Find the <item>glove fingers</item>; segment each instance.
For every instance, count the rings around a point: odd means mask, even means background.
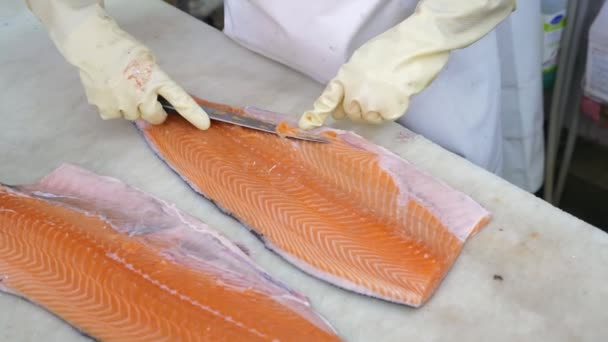
[[[353,92],[353,88],[349,90],[351,91],[346,93],[345,98],[343,102],[343,107],[344,111],[349,118],[354,122],[363,122],[362,109],[360,102],[360,98],[356,95],[357,91]]]
[[[375,111],[368,111],[363,114],[363,119],[367,122],[373,124],[379,124],[383,122],[383,119],[380,113]]]
[[[122,116],[125,119],[129,121],[133,121],[137,120],[140,116],[141,114],[138,109],[137,106],[133,105],[131,107],[131,105],[124,109],[121,109],[120,112]]]
[[[364,102],[360,102],[357,100],[350,100],[352,101],[345,102],[346,112],[349,118],[354,122],[361,123],[378,124],[382,122],[383,120],[382,116],[378,110],[371,109],[375,107],[369,105],[371,103]]]
[[[208,129],[210,125],[210,121],[207,114],[194,100],[191,96],[173,82],[168,82],[158,88],[158,94],[164,97],[176,110],[176,111],[197,128],[204,130]]]
[[[117,108],[105,107],[101,107],[103,108],[99,108],[99,112],[100,116],[103,120],[109,120],[118,118],[122,117],[120,112]]]
[[[301,117],[299,123],[299,127],[302,129],[309,129],[322,126],[328,116],[338,108],[344,96],[344,88],[338,81],[332,80],[327,86],[322,94],[313,104],[313,109],[304,113]]]
[[[390,120],[392,121],[397,119],[404,115],[408,108],[410,103],[409,98],[403,98],[395,100],[397,101],[391,106],[384,108],[381,114],[384,120]]]
[[[344,106],[344,110],[347,115],[350,119],[359,123],[362,119],[361,107],[358,102],[358,101],[345,101]]]
[[[346,118],[347,116],[343,108],[343,106],[339,106],[333,111],[332,116],[335,120],[341,120]]]
[[[396,94],[391,88],[385,89],[381,87],[372,88],[368,85],[364,85],[354,91],[350,97],[348,93],[344,102],[345,111],[351,120],[358,122],[363,122],[367,123],[378,124],[384,121],[393,121],[403,116],[409,106],[409,98]],[[376,96],[369,96],[376,93]],[[388,96],[384,95],[392,94]]]
[[[157,93],[151,93],[139,106],[139,111],[140,109],[142,119],[150,123],[155,125],[163,123],[166,120],[167,114],[160,103],[157,99]]]

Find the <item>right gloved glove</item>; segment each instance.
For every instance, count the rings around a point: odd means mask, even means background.
[[[159,124],[165,121],[167,115],[158,100],[159,95],[165,98],[186,119],[200,129],[207,129],[210,123],[207,113],[194,101],[190,95],[173,81],[157,64],[151,51],[119,27],[106,13],[103,7],[103,0],[26,0],[29,7],[47,29],[56,46],[69,63],[77,67],[89,102],[97,107],[102,119],[112,119],[122,117],[128,120],[143,119],[153,124]]]
[[[314,103],[312,109],[302,114],[298,126],[303,129],[310,129],[321,126],[330,114],[336,119],[348,118],[356,122],[377,123],[398,119],[407,111],[411,97],[428,86],[446,64],[451,50],[467,47],[491,31],[516,8],[516,0],[421,0],[413,14],[401,23],[374,38],[357,49],[348,62],[340,68],[335,78],[330,81],[322,94]]]

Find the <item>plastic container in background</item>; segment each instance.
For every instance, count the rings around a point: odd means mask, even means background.
[[[585,95],[603,104],[608,104],[608,1],[606,1],[591,25],[589,33],[586,67],[585,83],[584,87]]]
[[[543,84],[545,89],[553,87],[555,80],[557,65],[557,60],[562,36],[566,23],[566,12],[568,0],[542,0],[541,5],[541,10],[543,17],[544,45],[543,48]]]

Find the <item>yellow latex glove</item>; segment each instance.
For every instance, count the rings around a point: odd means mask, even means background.
[[[450,51],[468,46],[481,38],[493,29],[516,8],[516,0],[421,0],[413,14],[404,21],[361,46],[339,70],[335,78],[330,81],[321,96],[314,102],[313,109],[304,113],[300,118],[299,125],[301,129],[309,129],[321,126],[330,114],[336,119],[349,118],[356,122],[379,123],[388,120],[396,120],[406,112],[409,106],[411,96],[421,91],[431,83],[448,61]]]
[[[121,29],[106,13],[103,7],[103,0],[26,0],[28,6],[47,29],[56,46],[69,63],[77,67],[89,102],[97,107],[103,119],[124,118],[128,120],[143,119],[153,124],[163,123],[167,115],[158,100],[158,94],[168,100],[180,114],[199,129],[207,129],[210,123],[208,116],[185,91],[172,80],[157,64],[151,51]]]

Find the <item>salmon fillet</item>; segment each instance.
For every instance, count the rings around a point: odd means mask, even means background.
[[[102,177],[72,165],[64,165],[34,185],[13,187],[0,185],[0,288],[36,303],[63,319],[87,335],[106,341],[282,341],[298,340],[333,341],[339,340],[332,328],[312,310],[307,299],[275,280],[258,266],[237,246],[204,224],[171,205],[128,186],[112,178]]]
[[[267,247],[307,273],[347,290],[393,302],[418,307],[429,299],[455,261],[466,240],[488,222],[490,214],[473,200],[420,170],[405,160],[351,132],[323,128],[312,132],[331,141],[326,144],[291,139],[215,121],[207,131],[199,131],[178,115],[171,115],[163,125],[137,124],[152,149],[196,191],[214,202],[223,210],[236,218],[261,238]],[[263,111],[231,107],[197,99],[202,104],[264,119],[277,124],[282,133],[293,129],[293,122],[280,122],[285,119]]]

